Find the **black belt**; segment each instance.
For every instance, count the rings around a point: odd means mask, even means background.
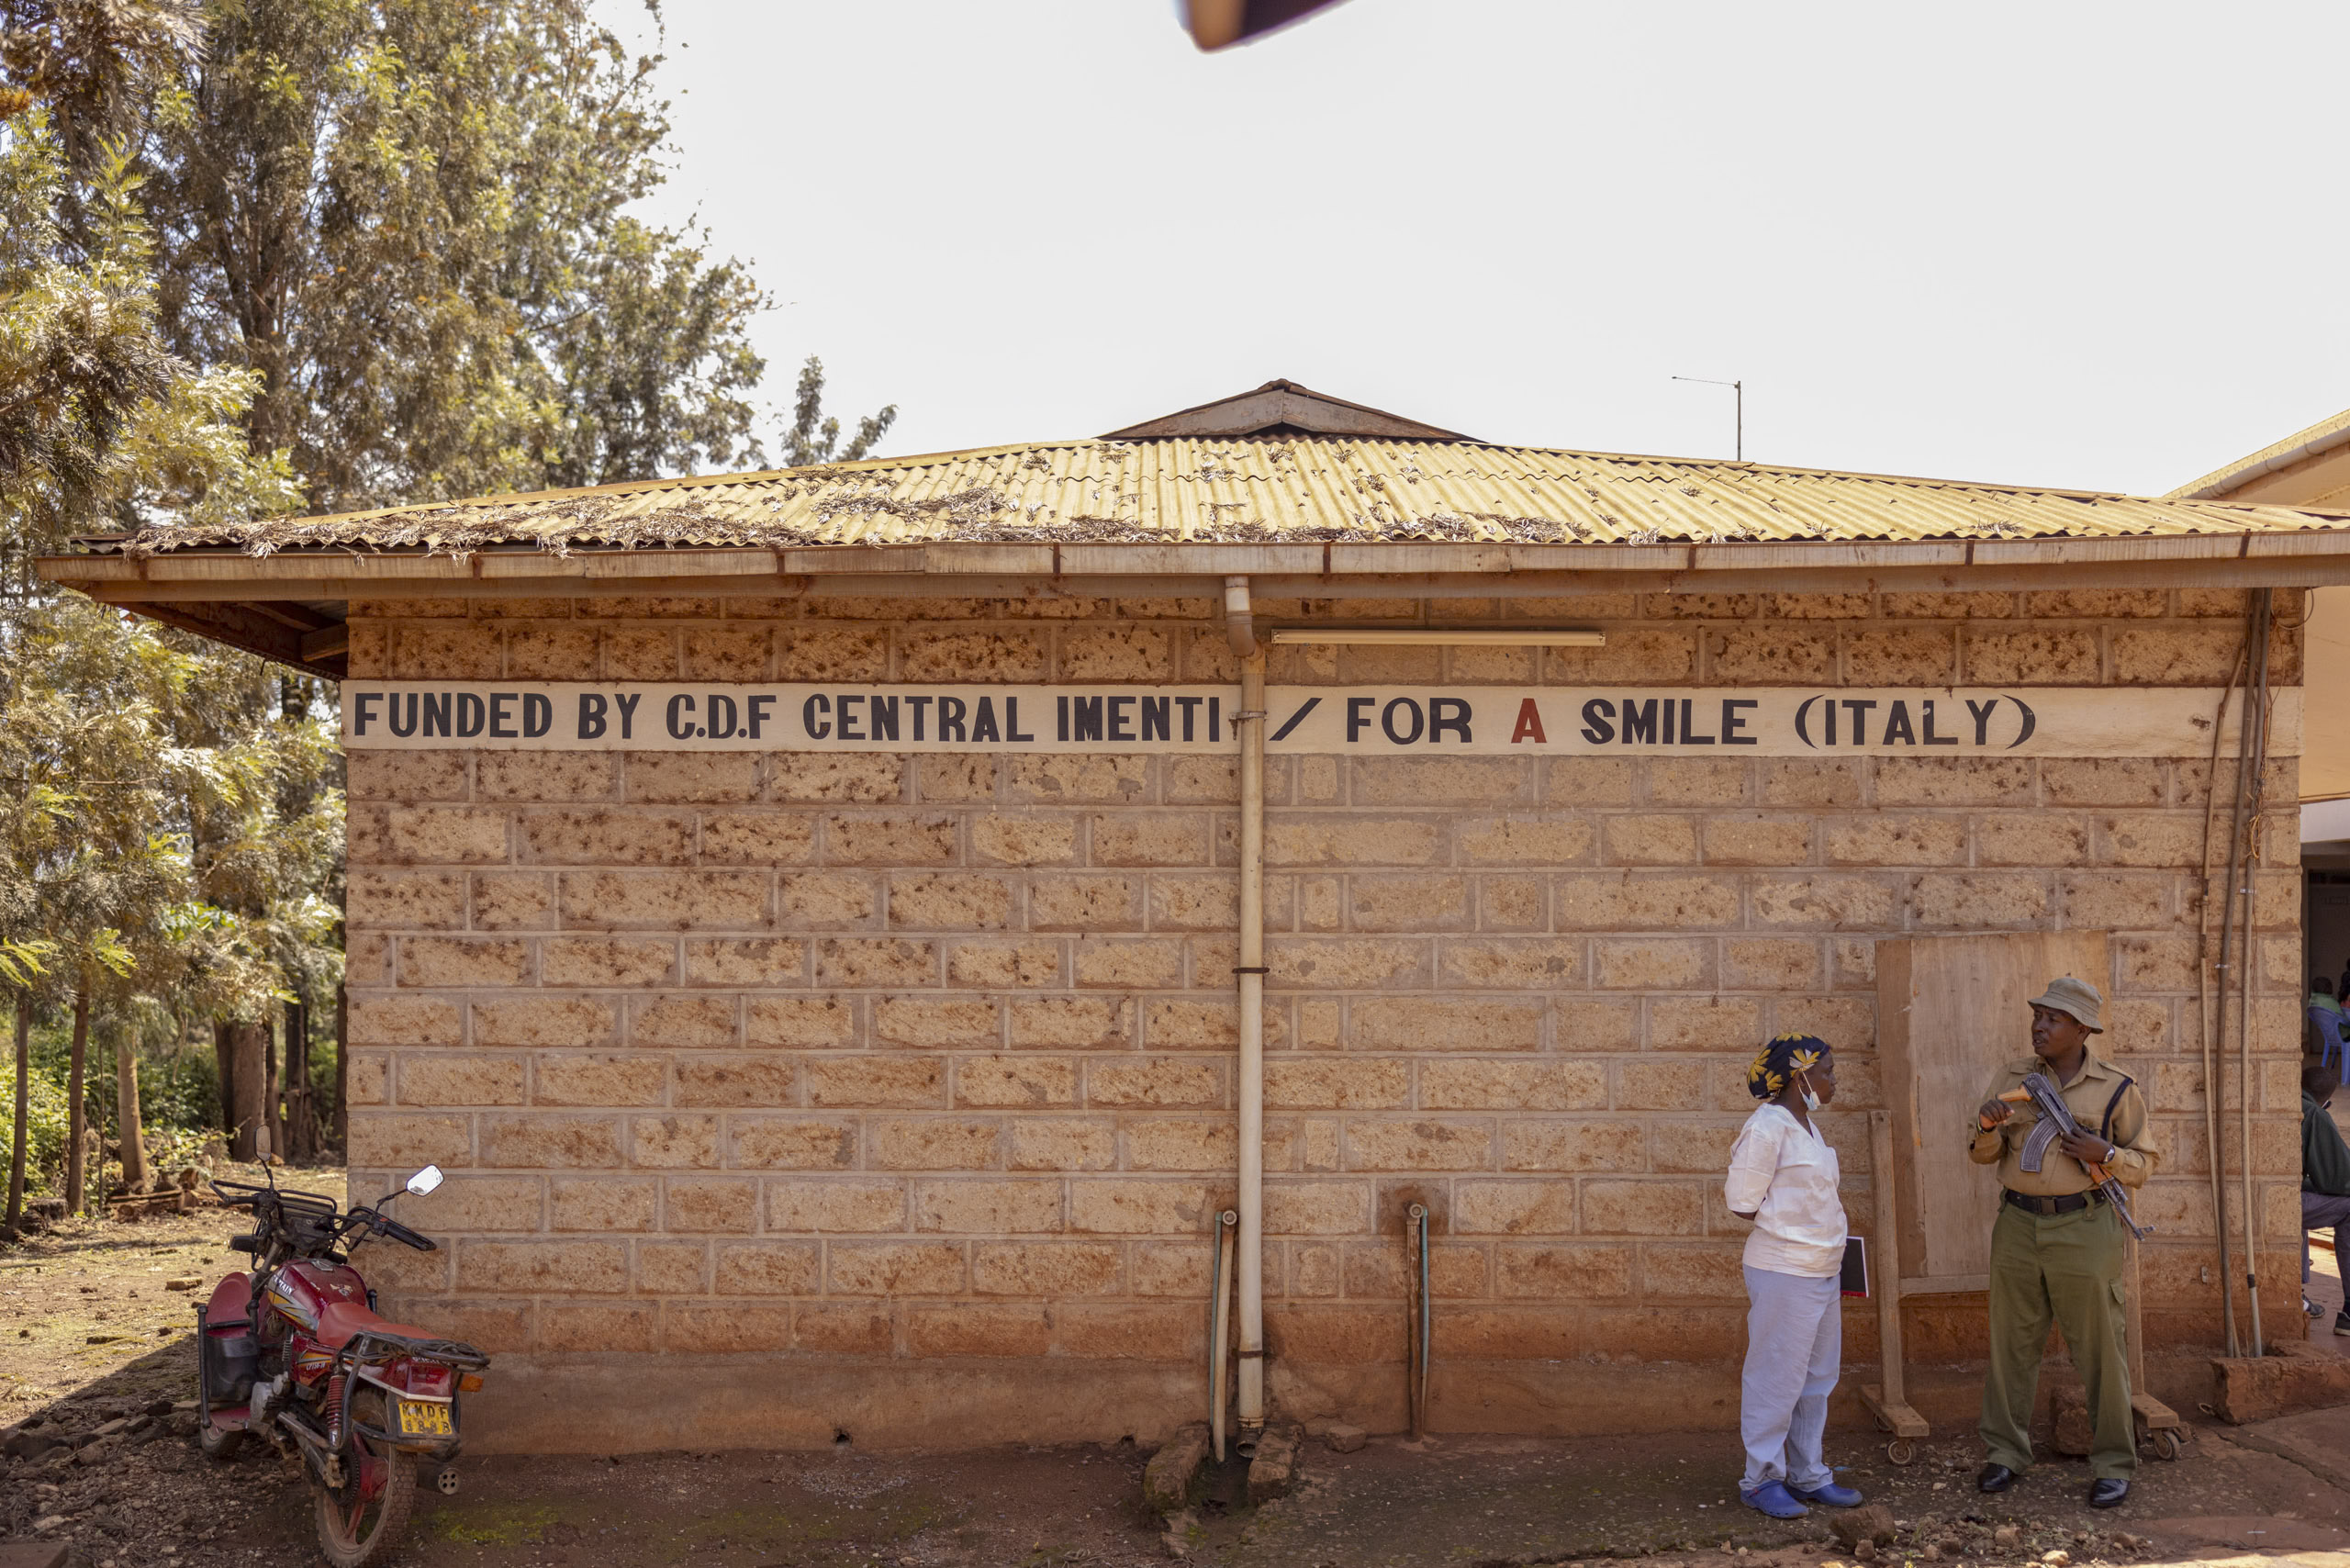
[[[2102,1194],[2093,1191],[2060,1196],[2033,1196],[2003,1188],[2003,1203],[2036,1215],[2047,1216],[2081,1211],[2095,1202],[2103,1202]]]

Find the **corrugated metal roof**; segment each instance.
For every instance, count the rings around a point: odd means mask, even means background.
[[[1302,437],[1075,441],[908,457],[771,473],[670,480],[466,500],[330,517],[264,520],[232,530],[154,530],[122,543],[134,553],[229,544],[260,555],[287,548],[420,548],[458,554],[497,544],[534,543],[558,553],[574,546],[740,545],[790,547],[949,542],[1481,542],[1611,543],[2064,538],[2288,532],[2350,527],[2350,515],[1719,462],[1504,447],[1467,442]]]

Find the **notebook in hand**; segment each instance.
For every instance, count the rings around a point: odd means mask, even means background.
[[[1864,1238],[1851,1235],[1847,1239],[1840,1273],[1841,1293],[1843,1296],[1866,1298],[1870,1294],[1867,1259]]]

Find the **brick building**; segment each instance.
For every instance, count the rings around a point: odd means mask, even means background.
[[[2258,778],[2250,1110],[2221,1118],[2225,1187],[2239,1219],[2247,1128],[2268,1323],[2296,1333],[2299,590],[2343,579],[2350,515],[1498,447],[1278,384],[1098,440],[465,502],[113,543],[43,564],[50,578],[343,680],[350,762],[349,1028],[354,1190],[437,1160],[451,1181],[406,1216],[445,1245],[368,1260],[399,1316],[445,1326],[499,1356],[472,1424],[487,1443],[543,1449],[1153,1437],[1201,1414],[1217,1215],[1259,1223],[1266,1396],[1272,1415],[1402,1424],[1410,1204],[1433,1213],[1434,1422],[1440,1429],[1571,1431],[1733,1421],[1742,1232],[1717,1196],[1756,1042],[1800,1027],[1840,1047],[1841,1096],[1822,1123],[1842,1148],[1856,1227],[1869,1228],[1878,941],[1923,935],[2087,928],[2110,933],[2109,1051],[2147,1082],[2166,1159],[2147,1193],[2144,1305],[2157,1384],[2186,1391],[2220,1318],[2202,1029],[2220,922],[2204,914],[2214,720],[2267,589],[2268,763]],[[1982,1302],[1955,1296],[1907,1308],[1919,1404],[1944,1417],[1968,1407]],[[2218,769],[2222,825],[2237,798],[2232,709]],[[1874,1356],[1874,1315],[1853,1304],[1848,1360]]]

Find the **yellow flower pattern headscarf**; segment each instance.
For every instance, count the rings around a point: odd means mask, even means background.
[[[1758,1100],[1772,1100],[1785,1089],[1793,1075],[1817,1067],[1830,1048],[1824,1041],[1812,1035],[1791,1033],[1782,1035],[1765,1046],[1749,1066],[1746,1083],[1751,1094]]]

